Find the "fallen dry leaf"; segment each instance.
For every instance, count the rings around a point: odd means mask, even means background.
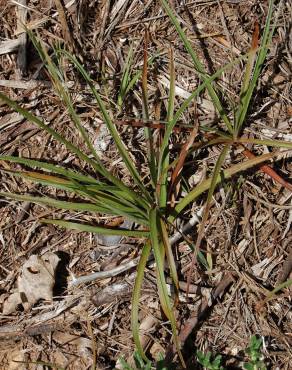
[[[17,291],[11,294],[9,298],[3,303],[3,314],[10,314],[14,312],[19,304],[22,304],[25,310],[27,310],[39,300],[42,299],[51,301],[53,297],[53,289],[55,282],[55,271],[59,261],[59,257],[55,253],[49,252],[42,256],[34,255],[30,256],[28,260],[24,264],[18,279],[17,287]]]

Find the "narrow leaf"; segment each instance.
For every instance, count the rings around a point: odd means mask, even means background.
[[[167,188],[167,184],[169,161],[169,152],[168,145],[165,149],[164,154],[159,163],[158,172],[159,185],[158,190],[160,194],[157,195],[160,200],[159,204],[161,208],[166,208],[167,200],[167,195],[168,191]],[[175,70],[173,50],[171,47],[170,52],[170,64],[169,69],[170,81],[169,94],[167,112],[167,122],[166,127],[173,120],[174,110],[175,88]]]
[[[31,202],[37,204],[45,205],[56,208],[76,211],[80,211],[95,212],[119,216],[123,216],[141,224],[142,225],[147,225],[148,223],[146,219],[140,214],[134,211],[130,208],[124,208],[122,204],[112,203],[108,202],[97,202],[97,200],[95,204],[90,203],[86,203],[63,201],[47,197],[41,197],[4,192],[0,192],[0,196],[16,200],[23,201]]]
[[[268,50],[270,43],[271,43],[276,23],[278,23],[274,19],[274,24],[271,28],[271,21],[273,13],[274,4],[274,0],[269,0],[269,7],[264,30],[263,35],[261,40],[261,44],[254,69],[253,75],[250,81],[249,86],[245,94],[242,98],[242,103],[236,115],[236,124],[238,129],[242,127],[244,121],[247,113],[254,90],[257,84],[258,79],[262,70],[263,66]]]
[[[146,265],[151,249],[151,244],[149,240],[143,248],[137,269],[137,275],[135,281],[132,298],[131,322],[133,337],[135,345],[140,356],[145,360],[148,360],[145,354],[140,341],[139,332],[139,320],[138,316],[139,310],[139,300],[141,293],[142,284]]]
[[[187,287],[186,292],[188,296],[191,277],[194,267],[199,249],[203,237],[205,225],[207,221],[214,191],[218,182],[220,179],[220,174],[221,168],[227,154],[228,154],[229,146],[225,146],[220,154],[216,163],[214,171],[212,175],[211,180],[210,186],[208,192],[207,199],[204,208],[202,219],[199,228],[196,242],[192,256],[191,264],[187,278]]]
[[[171,181],[169,189],[168,198],[170,200],[175,188],[179,180],[179,176],[181,172],[190,149],[192,146],[197,135],[199,126],[198,122],[197,120],[196,124],[188,138],[188,139],[184,145],[183,145],[179,155],[177,163],[172,173],[171,177]],[[173,194],[173,199],[175,202],[177,193],[175,190],[175,194]]]
[[[183,103],[174,116],[173,121],[169,122],[166,128],[162,144],[160,149],[159,164],[160,168],[162,166],[162,162],[166,154],[167,149],[169,144],[170,136],[175,126],[183,113],[189,106],[194,99],[199,96],[200,93],[206,88],[207,84],[213,82],[217,78],[227,69],[237,64],[242,60],[246,59],[247,55],[243,55],[219,69],[210,77],[208,78],[193,91],[190,95]],[[204,130],[204,127],[200,127],[200,129]],[[222,131],[222,137],[224,137],[224,133]]]
[[[184,367],[185,365],[184,360],[181,353],[179,340],[177,333],[176,322],[170,300],[168,296],[167,287],[164,274],[164,264],[161,258],[161,244],[158,237],[158,218],[157,209],[155,208],[150,210],[149,219],[150,217],[150,237],[154,255],[156,263],[157,275],[157,283],[159,287],[159,291],[160,295],[161,303],[163,303],[165,315],[167,316],[170,321],[172,330],[174,343],[178,352],[179,357]]]
[[[141,238],[149,236],[149,231],[135,230],[131,230],[114,228],[110,228],[103,226],[96,226],[67,221],[63,220],[56,220],[40,219],[40,222],[48,224],[52,224],[63,227],[67,229],[71,229],[83,232],[99,233],[105,235],[117,235],[133,237],[139,237]]]
[[[239,121],[240,115],[241,117],[242,112],[245,108],[245,104],[247,104],[246,100],[246,96],[249,86],[250,81],[252,78],[252,74],[258,46],[259,30],[259,25],[257,21],[255,23],[255,27],[252,38],[251,48],[249,52],[246,68],[246,69],[243,81],[240,96],[240,100],[238,110],[235,116],[236,121],[235,124],[235,128],[234,137],[236,138],[241,128],[241,126],[243,122]]]
[[[277,182],[283,186],[291,192],[292,192],[292,184],[291,184],[285,180],[279,175],[278,175],[276,171],[273,170],[270,166],[266,165],[262,165],[261,167],[260,165],[260,170],[270,176],[273,180]],[[250,151],[246,148],[245,149],[243,152],[244,155],[248,158],[256,158],[256,156]]]
[[[273,139],[274,140],[264,139],[257,139],[251,138],[241,137],[236,139],[236,143],[246,143],[264,145],[274,147],[280,147],[290,149],[292,149],[292,142],[285,141]]]
[[[123,69],[121,81],[117,102],[118,107],[121,111],[122,104],[124,100],[125,96],[127,92],[127,88],[129,84],[130,78],[130,72],[132,64],[133,58],[133,44],[132,46],[131,44],[130,49],[124,64]]]
[[[50,171],[50,172],[62,175],[67,178],[70,179],[74,179],[78,181],[82,181],[83,183],[94,184],[99,184],[100,182],[96,179],[89,175],[84,175],[78,172],[66,169],[60,166],[49,163],[31,159],[27,158],[10,156],[4,156],[0,155],[0,160],[12,162],[27,165],[25,166],[40,168],[44,170]]]
[[[260,164],[265,161],[269,160],[278,155],[278,153],[268,153],[246,161],[235,165],[229,168],[222,171],[222,176],[216,180],[216,186],[222,181],[222,177],[225,180],[240,172],[244,171],[252,167]],[[188,193],[176,206],[174,211],[174,215],[170,216],[168,220],[169,222],[173,222],[174,218],[177,217],[180,212],[189,204],[200,195],[211,187],[212,178],[208,178],[201,183]]]
[[[174,283],[175,293],[175,306],[178,302],[179,283],[178,276],[175,261],[169,239],[167,229],[165,222],[161,219],[160,218],[163,242],[170,270],[170,274],[173,282]]]
[[[142,102],[143,120],[148,123],[149,119],[148,98],[148,53],[149,33],[146,27],[145,31],[144,42],[143,60],[142,83]],[[146,126],[145,129],[145,136],[148,152],[148,158],[151,178],[153,187],[155,187],[157,180],[156,165],[156,161],[154,145],[153,138],[153,133],[151,128]]]
[[[71,189],[75,189],[84,190],[85,194],[87,191],[86,190],[95,192],[98,191],[104,191],[112,193],[118,196],[119,199],[126,199],[132,202],[135,206],[139,205],[147,211],[149,210],[149,206],[145,199],[143,198],[128,187],[122,189],[116,185],[111,185],[102,182],[94,178],[89,175],[84,175],[78,172],[66,169],[62,167],[45,162],[25,158],[9,156],[0,156],[0,161],[2,160],[26,165],[33,168],[36,167],[50,172],[59,174],[63,176],[72,182]],[[47,185],[57,185],[53,183],[54,182],[49,183],[48,181]]]
[[[166,12],[170,18],[178,33],[185,47],[192,59],[195,67],[200,76],[206,84],[206,87],[214,105],[218,113],[226,125],[230,133],[234,131],[231,123],[225,112],[223,107],[217,94],[215,90],[211,84],[208,80],[209,76],[205,72],[203,64],[200,61],[197,55],[192,47],[190,42],[184,32],[180,25],[180,24],[173,11],[169,5],[167,0],[161,0],[163,6]]]
[[[80,64],[76,58],[69,53],[61,49],[57,52],[67,56],[67,57],[74,65],[82,75],[85,80],[90,88],[95,98],[100,109],[105,122],[111,134],[119,152],[124,162],[140,190],[151,203],[152,198],[149,193],[146,189],[138,172],[133,162],[128,153],[128,151],[121,139],[119,134],[114,124],[111,119],[109,114],[103,102],[94,85],[92,80],[81,64]],[[113,176],[110,173],[105,177]],[[114,181],[111,179],[113,183]]]

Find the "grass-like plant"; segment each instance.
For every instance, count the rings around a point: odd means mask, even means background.
[[[208,192],[203,218],[194,249],[194,261],[201,242],[212,196],[218,184],[245,170],[271,159],[279,153],[271,153],[249,158],[245,161],[232,165],[228,168],[222,169],[224,161],[231,148],[246,143],[252,143],[275,147],[292,148],[292,144],[283,141],[250,139],[241,136],[250,104],[272,37],[274,28],[271,24],[274,0],[270,0],[268,14],[260,46],[255,32],[251,49],[247,54],[240,57],[218,70],[212,76],[208,75],[180,25],[173,11],[166,0],[161,0],[163,7],[170,18],[194,64],[194,72],[198,73],[202,82],[176,111],[174,103],[175,69],[172,53],[170,51],[170,85],[165,128],[160,146],[155,142],[152,129],[148,127],[145,133],[148,144],[148,154],[149,174],[144,181],[120,136],[109,111],[110,107],[105,104],[93,81],[77,58],[60,48],[54,50],[54,58],[48,54],[40,42],[30,33],[31,40],[38,51],[47,69],[55,90],[63,102],[75,126],[86,146],[86,153],[76,146],[40,119],[4,94],[0,92],[0,99],[28,120],[47,132],[95,172],[93,176],[44,161],[1,155],[0,160],[20,164],[33,170],[8,171],[14,175],[38,183],[73,193],[81,200],[77,201],[67,201],[50,198],[1,192],[0,196],[22,201],[29,201],[62,209],[93,212],[121,216],[134,221],[141,226],[131,230],[74,222],[67,219],[39,220],[70,229],[115,235],[121,235],[145,238],[145,242],[137,269],[137,275],[132,298],[132,328],[134,341],[140,358],[147,360],[139,339],[139,322],[138,317],[140,292],[147,260],[152,251],[156,262],[157,284],[161,306],[171,325],[174,340],[182,365],[184,361],[181,354],[174,311],[176,299],[170,298],[167,291],[164,269],[167,260],[174,285],[178,289],[178,279],[169,238],[173,231],[175,221],[179,214],[204,192]],[[173,184],[170,179],[170,170],[174,168],[179,173],[184,164],[184,160],[192,146],[185,146],[179,161],[170,162],[170,137],[178,121],[191,102],[206,90],[227,130],[213,128],[214,137],[210,141],[196,142],[196,148],[214,145],[221,145],[222,149],[212,176],[193,188],[187,195],[177,201],[175,206],[169,207],[170,194]],[[112,174],[101,161],[75,109],[58,60],[65,58],[75,66],[88,85],[93,95],[118,151],[132,179],[132,187],[126,186],[122,180]],[[227,69],[247,59],[246,72],[240,96],[240,101],[232,120],[220,100],[216,87],[216,79]],[[127,93],[137,80],[137,75],[131,77],[132,48],[125,67],[117,105],[121,105]],[[142,77],[143,119],[149,121],[149,111],[147,93],[147,41],[144,52],[144,67],[140,74]],[[199,126],[198,130],[205,129]]]

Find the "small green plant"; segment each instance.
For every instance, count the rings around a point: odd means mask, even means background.
[[[205,355],[202,351],[197,351],[197,359],[200,364],[205,368],[209,370],[223,370],[223,367],[221,366],[222,356],[220,355],[216,355],[216,356],[213,360],[211,359],[212,355],[211,352],[207,352]]]
[[[145,361],[143,359],[139,354],[138,352],[135,352],[133,356],[133,357],[135,364],[135,368],[134,368],[126,362],[124,358],[122,356],[119,360],[123,368],[123,370],[151,370],[152,366],[151,362],[149,360]]]
[[[159,354],[157,363],[155,364],[148,360],[146,361],[140,356],[138,352],[135,352],[133,356],[134,362],[135,362],[135,366],[134,368],[126,362],[124,358],[122,357],[119,358],[119,361],[122,366],[122,370],[149,370],[153,369],[160,370],[169,370],[173,369],[171,366],[171,368],[164,365],[164,358],[162,354]]]
[[[241,368],[247,370],[265,370],[267,369],[264,362],[262,358],[261,350],[263,345],[263,341],[261,337],[253,335],[250,340],[249,346],[246,348],[245,353],[250,360],[248,362],[241,364]],[[160,364],[164,362],[163,355],[160,356],[160,360],[156,365],[149,361],[150,360],[144,361],[137,351],[135,352],[133,357],[135,364],[134,368],[126,362],[124,358],[121,357],[119,360],[124,370],[149,370],[153,369],[164,370],[168,370],[168,367],[163,366],[163,364],[161,368]],[[222,355],[218,354],[214,356],[211,352],[205,353],[199,350],[196,352],[196,356],[198,363],[208,370],[224,370],[224,367],[222,365]]]
[[[261,350],[262,348],[263,342],[262,338],[254,335],[251,337],[249,345],[245,351],[246,355],[250,358],[249,362],[241,364],[241,367],[246,370],[265,370],[267,369],[264,362],[262,358]],[[196,354],[197,360],[205,369],[212,370],[224,370],[224,366],[221,366],[222,360],[222,356],[219,354],[215,356],[212,361],[212,356],[211,352],[204,353],[198,350]]]
[[[267,369],[263,360],[262,361],[262,357],[261,350],[263,345],[263,341],[261,337],[258,337],[258,339],[255,335],[251,337],[250,343],[247,349],[246,350],[246,354],[250,357],[250,361],[244,364],[243,363],[243,368],[247,370],[265,370]]]

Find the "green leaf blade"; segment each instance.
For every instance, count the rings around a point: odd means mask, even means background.
[[[66,228],[66,229],[75,230],[82,232],[86,232],[95,233],[106,235],[118,235],[131,237],[135,237],[144,238],[149,236],[149,232],[140,230],[132,230],[113,228],[109,228],[101,226],[96,226],[74,222],[62,220],[56,220],[42,219],[40,220],[42,223],[51,224]]]

